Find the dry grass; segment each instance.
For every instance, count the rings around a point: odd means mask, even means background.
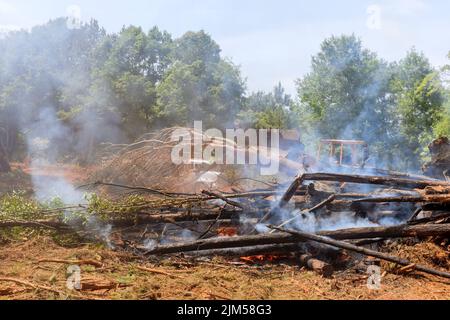
[[[350,270],[336,273],[332,278],[325,278],[297,266],[280,263],[260,265],[244,265],[217,258],[204,262],[193,262],[178,258],[168,258],[152,263],[136,260],[131,256],[92,245],[86,245],[71,249],[58,246],[50,238],[38,237],[30,241],[3,246],[0,251],[0,278],[14,278],[31,283],[37,287],[27,286],[19,283],[0,281],[0,299],[290,299],[450,299],[450,282],[431,276],[415,273],[404,275],[388,273],[383,277],[381,290],[369,290],[366,285],[367,275]],[[66,289],[66,268],[70,265],[62,262],[37,262],[44,259],[73,260],[91,260],[100,262],[102,266],[82,265],[83,290],[74,292]],[[422,255],[430,256],[426,248],[427,244],[418,244],[408,248],[401,246],[402,255],[408,251],[415,252],[416,258],[431,266],[436,266]]]

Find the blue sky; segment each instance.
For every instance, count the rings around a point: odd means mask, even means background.
[[[311,58],[319,49],[321,41],[325,38],[334,35],[354,33],[362,38],[365,46],[376,52],[383,58],[390,61],[402,58],[407,50],[414,46],[425,53],[434,65],[438,66],[447,62],[447,54],[450,50],[450,0],[342,0],[338,1],[314,0],[125,0],[120,1],[108,0],[0,0],[0,30],[20,28],[29,28],[34,25],[44,23],[52,18],[80,13],[82,20],[96,19],[110,32],[118,31],[124,25],[135,24],[147,29],[155,25],[177,36],[189,30],[206,30],[221,46],[223,55],[232,59],[234,63],[240,65],[249,90],[269,90],[280,80],[289,93],[295,94],[295,80],[309,71]]]

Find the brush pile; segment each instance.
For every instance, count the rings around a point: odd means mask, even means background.
[[[195,189],[199,190],[213,186],[225,187],[229,183],[223,175],[218,176],[228,170],[227,166],[215,164],[207,160],[188,160],[180,164],[176,164],[172,161],[171,154],[176,145],[183,146],[182,142],[174,139],[173,134],[180,129],[189,134],[192,139],[199,139],[202,144],[202,150],[207,146],[212,147],[217,146],[238,149],[236,142],[217,137],[212,138],[191,128],[173,127],[146,134],[129,145],[105,145],[100,154],[103,164],[101,169],[96,172],[92,179],[104,182],[111,182],[128,185],[149,186],[153,188],[181,192],[186,192]],[[189,141],[184,141],[186,147],[194,154],[194,149]]]
[[[113,247],[132,252],[145,258],[154,259],[164,255],[248,257],[295,257],[301,264],[326,276],[331,275],[335,266],[341,265],[343,252],[352,252],[388,261],[407,268],[450,278],[450,274],[443,270],[436,270],[372,249],[381,248],[384,241],[402,238],[411,238],[417,241],[432,240],[445,246],[449,245],[450,225],[450,182],[407,176],[374,176],[347,174],[315,173],[304,173],[288,184],[273,184],[264,188],[233,192],[204,190],[200,193],[170,192],[155,188],[138,187],[104,182],[97,182],[89,186],[91,189],[106,188],[121,190],[128,195],[121,200],[103,200],[98,198],[89,205],[55,209],[45,213],[50,218],[31,221],[1,221],[0,228],[22,227],[31,228],[47,228],[61,232],[73,232],[97,235]],[[85,213],[90,213],[85,221],[76,220]],[[64,215],[56,218],[58,212]]]

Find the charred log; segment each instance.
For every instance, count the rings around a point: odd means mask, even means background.
[[[231,248],[261,245],[295,243],[302,242],[299,238],[288,234],[283,234],[276,233],[270,234],[230,237],[228,238],[218,238],[206,239],[182,243],[163,245],[158,246],[151,250],[145,252],[146,255],[155,255],[176,253],[205,250]],[[421,237],[443,235],[450,235],[450,225],[444,224],[442,225],[420,225],[414,226],[404,225],[389,227],[359,228],[338,230],[334,231],[323,231],[316,233],[319,235],[341,240],[354,239],[387,238],[414,237]]]

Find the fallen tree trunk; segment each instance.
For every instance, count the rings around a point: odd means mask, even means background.
[[[284,244],[279,244],[257,245],[245,247],[230,248],[220,249],[216,249],[197,251],[188,252],[187,255],[196,257],[201,256],[219,256],[238,257],[242,257],[258,255],[276,255],[289,253],[293,252],[297,252],[302,249],[298,243],[288,243]]]
[[[412,225],[416,224],[420,224],[432,222],[437,221],[442,219],[446,219],[450,218],[450,212],[448,213],[444,213],[429,217],[422,218],[420,219],[416,219],[409,221],[408,220],[408,224]]]
[[[446,202],[444,203],[427,203],[422,206],[422,210],[425,211],[450,211],[450,202]]]
[[[333,266],[323,261],[313,257],[309,254],[301,254],[299,258],[300,263],[309,269],[314,271],[324,276],[325,277],[329,277],[333,274],[334,270]]]
[[[352,251],[384,260],[405,266],[409,266],[413,269],[437,276],[448,278],[450,279],[450,273],[437,270],[422,265],[416,264],[412,264],[409,260],[376,251],[361,247],[345,242],[318,235],[305,232],[291,230],[275,227],[270,225],[269,227],[298,237],[304,239],[321,243],[330,245],[335,247]]]
[[[230,237],[206,239],[182,243],[163,245],[158,246],[151,250],[144,252],[145,255],[170,254],[184,252],[217,249],[232,248],[250,246],[274,244],[281,244],[302,242],[297,236],[286,234],[273,233],[275,234],[268,234]],[[323,231],[316,233],[319,235],[341,240],[382,238],[419,237],[446,235],[450,234],[450,224],[443,224],[441,225],[418,225],[414,226],[406,225],[387,227],[361,228],[347,229],[332,231]]]
[[[294,180],[288,188],[282,197],[279,203],[279,207],[281,208],[285,207],[290,200],[295,194],[297,190],[302,184],[303,180],[304,182],[303,176],[305,175],[301,175],[294,179]]]
[[[444,195],[440,195],[410,196],[401,196],[379,197],[367,197],[358,199],[346,200],[335,200],[333,204],[340,205],[350,205],[354,203],[383,203],[387,202],[406,203],[419,203],[423,202],[425,203],[434,202],[443,204],[450,202],[450,197],[449,193]]]
[[[139,214],[135,217],[130,219],[117,220],[109,221],[109,223],[116,227],[129,227],[138,225],[153,224],[164,223],[181,222],[204,221],[217,220],[218,218],[226,220],[237,218],[242,211],[228,210],[223,209],[223,210],[189,213],[180,213],[171,214],[173,213],[153,214]]]
[[[406,188],[410,189],[413,188],[423,189],[429,186],[450,186],[450,182],[433,180],[424,180],[412,179],[400,178],[385,176],[374,176],[352,175],[341,174],[323,173],[306,173],[296,179],[303,181],[315,180],[313,181],[329,181],[342,182],[364,184],[384,185],[389,186]]]

